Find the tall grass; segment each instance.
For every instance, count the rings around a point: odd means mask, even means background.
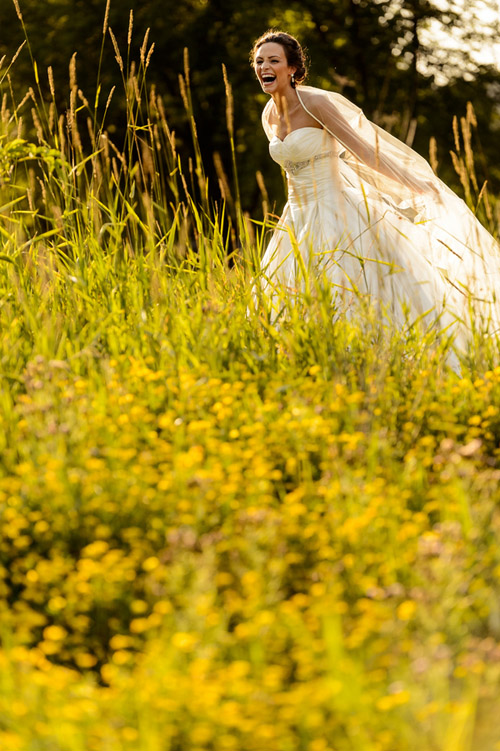
[[[496,342],[477,336],[459,375],[447,365],[451,343],[415,326],[396,332],[369,307],[352,320],[333,320],[330,290],[311,279],[303,294],[279,300],[285,314],[275,326],[271,304],[253,288],[267,231],[265,222],[249,224],[240,205],[229,96],[228,127],[234,174],[219,171],[221,202],[214,204],[196,136],[187,54],[179,88],[193,137],[192,159],[181,158],[159,94],[147,88],[146,75],[153,51],[147,34],[136,62],[131,58],[132,13],[125,53],[121,51],[105,16],[103,32],[112,38],[128,106],[125,144],[114,144],[106,128],[111,93],[100,89],[93,103],[80,91],[72,59],[68,112],[58,112],[51,71],[47,73],[51,98],[44,103],[37,85],[17,102],[9,82],[10,61],[4,61],[0,75],[4,91],[0,147],[0,637],[0,748],[9,750],[260,751],[495,751],[500,741],[497,724],[500,665],[498,444],[500,433],[500,372]],[[457,151],[457,169],[470,169],[469,157]],[[470,179],[470,200],[477,203],[480,187]],[[40,63],[33,65],[36,85],[42,75]]]

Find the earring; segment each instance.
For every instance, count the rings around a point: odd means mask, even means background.
[[[292,88],[294,88],[296,87],[295,76],[293,73],[291,76],[291,84]]]

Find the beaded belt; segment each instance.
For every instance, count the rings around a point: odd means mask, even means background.
[[[332,151],[322,153],[318,154],[311,158],[306,160],[295,162],[288,160],[284,162],[284,167],[287,173],[294,175],[307,166],[319,160],[332,156],[335,153]]]

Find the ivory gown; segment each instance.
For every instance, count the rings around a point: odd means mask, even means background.
[[[500,305],[496,300],[496,288],[500,283],[500,248],[462,201],[433,174],[427,162],[384,131],[389,147],[408,152],[412,161],[406,166],[398,160],[406,191],[403,201],[394,189],[394,181],[371,170],[371,178],[360,161],[324,127],[301,127],[280,140],[264,118],[264,127],[270,139],[270,155],[287,173],[288,201],[262,260],[266,292],[273,296],[276,284],[293,292],[303,286],[302,264],[316,275],[323,275],[332,286],[332,294],[340,313],[351,313],[361,296],[380,304],[399,327],[422,316],[426,326],[436,322],[440,330],[449,327],[460,349],[465,347],[470,329],[470,306],[486,321],[490,333],[500,329]],[[363,128],[373,125],[349,102],[358,119],[363,117]],[[424,193],[407,191],[413,185],[429,186]],[[392,154],[386,160],[387,165],[396,164]]]

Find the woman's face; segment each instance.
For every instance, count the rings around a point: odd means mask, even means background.
[[[257,50],[254,59],[254,69],[264,91],[271,95],[277,92],[283,92],[290,87],[291,74],[295,72],[296,68],[288,65],[284,47],[278,43],[272,42],[268,42],[261,45]]]

